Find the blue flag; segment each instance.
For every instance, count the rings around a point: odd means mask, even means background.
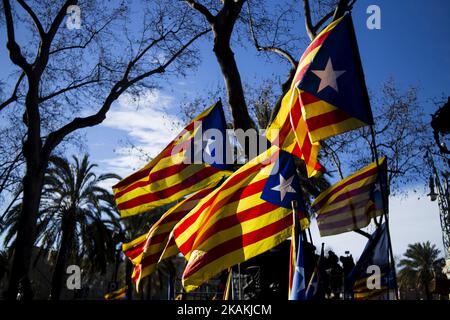
[[[299,232],[298,241],[298,245],[296,257],[295,269],[294,273],[292,286],[291,291],[290,300],[306,300],[306,285],[304,269],[303,249],[302,236]]]
[[[323,291],[323,282],[321,278],[322,266],[322,262],[324,258],[324,248],[322,243],[322,245],[321,254],[317,262],[312,276],[307,287],[305,295],[306,295],[306,300],[311,300],[320,299]]]
[[[386,224],[384,223],[372,234],[360,258],[352,271],[348,277],[348,282],[353,289],[354,294],[354,298],[358,300],[378,298],[387,293],[387,290],[395,288],[395,276],[389,260],[389,256],[388,252],[389,248],[389,240],[387,232]],[[375,274],[379,271],[379,275]],[[380,287],[376,287],[378,283]]]
[[[261,196],[262,199],[278,206],[290,209],[292,208],[291,202],[294,200],[301,205],[300,211],[304,212],[303,205],[302,207],[303,199],[301,193],[299,178],[297,174],[293,156],[285,151],[281,150],[280,149],[277,161],[267,181]]]
[[[192,163],[206,163],[218,169],[233,171],[234,169],[233,163],[228,163],[231,158],[231,154],[233,151],[228,140],[229,138],[227,134],[227,125],[221,101],[218,101],[211,109],[207,115],[199,121],[194,122],[194,126],[201,125],[201,128],[196,127],[194,137],[190,143],[190,149],[187,156]]]
[[[330,31],[297,87],[312,94],[321,100],[325,101],[352,116],[367,124],[373,124],[373,119],[366,87],[364,81],[361,63],[358,50],[356,44],[352,19],[350,14],[346,14],[338,24]]]

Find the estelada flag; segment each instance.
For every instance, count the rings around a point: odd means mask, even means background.
[[[384,157],[378,161],[379,163],[374,162],[346,178],[338,182],[320,194],[315,200],[312,205],[313,210],[317,213],[317,222],[321,236],[325,236],[334,235],[366,227],[370,222],[372,218],[383,214],[383,205],[387,205],[387,199],[384,200],[386,204],[383,204],[382,193],[386,197],[389,192],[387,184],[387,162]]]
[[[325,28],[311,43],[302,57],[300,70],[294,80],[299,91],[300,105],[302,109],[302,114],[306,122],[312,142],[316,142],[347,131],[367,125],[373,125],[373,118],[363,72],[361,61],[357,44],[351,15],[348,13]]]
[[[163,151],[143,168],[129,176],[113,186],[114,197],[122,218],[146,212],[157,207],[171,203],[178,200],[187,195],[204,188],[215,185],[224,177],[231,174],[231,165],[226,162],[229,145],[226,141],[226,123],[221,102],[219,102],[204,111],[189,124],[184,129]],[[208,132],[212,133],[204,142],[204,134]]]
[[[360,258],[351,272],[348,277],[349,286],[353,289],[354,298],[357,300],[366,300],[387,298],[388,290],[396,288],[395,281],[395,273],[389,260],[389,239],[387,231],[386,223],[384,223],[372,234]],[[368,267],[374,267],[380,272],[377,274],[372,271],[368,272]],[[373,285],[368,287],[368,283]]]
[[[122,249],[124,253],[131,261],[134,265],[134,270],[131,278],[136,285],[136,290],[138,290],[140,281],[144,278],[149,276],[155,271],[157,266],[161,261],[176,255],[179,251],[174,240],[170,235],[175,225],[198,204],[198,202],[210,193],[216,186],[212,186],[198,191],[187,197],[175,205],[162,215],[160,219],[152,225],[147,233],[128,243],[123,244]]]
[[[291,236],[292,224],[292,200],[303,201],[298,178],[295,168],[294,159],[291,155],[273,146],[247,163],[224,181],[222,185],[208,195],[184,218],[175,226],[173,233],[177,246],[188,261],[182,277],[183,285],[187,291],[191,291],[218,273],[238,263],[245,261],[274,247]],[[300,212],[301,223],[304,228],[308,226],[308,221],[304,214]]]
[[[267,137],[272,143],[304,160],[309,178],[325,171],[318,159],[320,148],[320,140],[366,125],[374,124],[352,22],[351,15],[347,14],[325,27],[306,49],[300,60],[289,91],[283,97],[280,109],[267,132]]]

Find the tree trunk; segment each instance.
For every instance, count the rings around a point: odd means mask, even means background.
[[[73,239],[75,228],[75,210],[71,209],[63,216],[62,225],[62,234],[60,247],[58,253],[57,259],[52,277],[51,300],[59,300],[61,292],[64,275],[65,267],[70,250]]]
[[[425,292],[426,300],[430,300],[432,299],[429,285],[428,283],[425,283],[424,290],[425,288]]]
[[[223,75],[227,91],[228,99],[234,121],[234,128],[246,130],[250,128],[255,128],[254,122],[249,114],[246,102],[239,70],[232,50],[230,46],[231,35],[242,5],[236,5],[236,7],[230,8],[224,7],[215,18],[211,26],[214,33],[214,45],[213,50]]]
[[[245,100],[241,79],[236,62],[234,58],[234,54],[230,48],[222,45],[219,40],[216,40],[214,46],[214,52],[221,69],[225,83],[227,92],[229,105],[231,106],[231,110],[234,121],[234,128],[246,130],[250,128],[254,127],[253,122],[250,117]]]
[[[24,153],[26,160],[26,173],[23,179],[23,193],[22,208],[20,213],[13,257],[12,267],[9,280],[7,299],[12,300],[20,299],[29,300],[32,298],[32,293],[28,273],[35,239],[36,225],[38,215],[45,170],[45,166],[42,158],[40,144],[40,137],[34,140],[28,139],[24,144]]]

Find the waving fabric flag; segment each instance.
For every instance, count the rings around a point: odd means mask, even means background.
[[[291,256],[291,261],[294,261],[295,260],[294,269],[289,272],[292,274],[292,284],[290,287],[290,295],[289,300],[306,300],[306,285],[304,268],[303,249],[303,242],[301,232],[298,235],[298,248],[294,251],[296,254]],[[291,262],[291,267],[293,263]],[[293,242],[291,239],[291,243]]]
[[[387,232],[386,224],[384,223],[372,234],[359,260],[352,271],[348,276],[350,285],[353,289],[354,299],[359,300],[387,298],[388,289],[395,289],[394,271],[391,267],[388,251],[389,247],[389,238]],[[380,273],[378,276],[373,273],[375,269],[368,270],[369,267],[373,267],[375,266]]]
[[[383,203],[381,195],[381,189],[383,188],[385,197],[388,193],[387,180],[387,167],[386,160],[384,157],[379,160],[379,171],[376,162],[374,162],[350,176],[340,181],[323,192],[313,202],[312,207],[317,214],[317,222],[321,236],[325,236],[334,235],[366,227],[370,222],[372,218],[383,214]],[[384,202],[387,203],[387,198]]]
[[[172,141],[162,152],[143,168],[122,180],[113,187],[115,200],[122,217],[132,216],[178,200],[187,195],[203,188],[217,184],[224,176],[229,176],[231,166],[226,164],[226,158],[228,143],[226,143],[226,124],[221,102],[218,103],[204,111],[197,117],[179,134],[178,138]],[[216,133],[204,141],[203,133],[208,131]]]
[[[267,137],[273,144],[277,144],[284,150],[291,153],[304,160],[307,168],[308,176],[312,177],[325,170],[320,164],[317,159],[320,148],[320,140],[366,125],[373,124],[373,120],[363,73],[352,22],[351,15],[347,14],[328,25],[312,42],[305,51],[300,60],[290,89],[283,98],[279,112],[269,128]]]
[[[293,83],[287,94],[283,97],[280,109],[272,123],[267,131],[267,138],[272,144],[277,145],[283,150],[292,154],[303,160],[306,166],[308,177],[312,177],[326,171],[318,161],[318,154],[320,150],[320,146],[319,142],[313,143],[310,138],[307,126],[301,115],[301,109],[299,103],[298,90]],[[290,110],[294,110],[294,115],[296,122],[295,127],[291,126],[290,114]]]
[[[300,69],[294,81],[300,91],[302,113],[310,133],[311,140],[315,142],[363,126],[373,124],[373,119],[354,30],[351,14],[347,14],[327,26],[314,40],[303,55]]]
[[[317,262],[314,270],[306,290],[305,297],[306,295],[306,300],[315,300],[323,298],[324,293],[323,290],[323,280],[321,279],[321,275],[323,271],[322,262],[324,259],[324,244],[322,244],[321,254]]]
[[[168,210],[150,229],[148,233],[143,235],[132,241],[123,245],[122,249],[126,256],[131,260],[135,267],[132,277],[138,289],[140,280],[148,276],[155,271],[158,263],[163,260],[176,255],[179,251],[174,241],[170,236],[171,231],[178,222],[207,195],[215,188],[215,186],[200,190],[191,195]]]
[[[299,180],[295,170],[294,159],[288,154],[274,146],[243,166],[233,174],[217,189],[212,192],[204,199],[182,220],[175,227],[173,233],[177,246],[188,261],[183,276],[183,285],[187,291],[191,291],[219,272],[239,263],[247,260],[272,248],[279,244],[290,236],[292,227],[291,200],[302,201],[300,191]],[[309,224],[303,213],[300,217],[303,228]]]

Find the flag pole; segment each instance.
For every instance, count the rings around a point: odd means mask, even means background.
[[[230,300],[230,297],[232,293],[232,278],[233,276],[232,267],[228,269],[228,273],[226,283],[222,300]]]
[[[292,213],[292,229],[291,244],[289,262],[289,273],[288,296],[288,300],[292,299],[291,298],[291,291],[293,283],[294,271],[295,268],[292,265],[296,263],[296,259],[298,244],[299,229],[298,222],[297,207],[297,203],[296,199],[291,201]]]
[[[363,93],[371,111],[370,100],[365,80],[364,72],[362,66],[359,50],[356,39],[356,34],[354,28],[353,20],[350,12],[350,35],[352,39],[351,43],[354,47],[354,51],[359,62],[355,65],[357,65],[358,72]],[[391,268],[393,269],[394,281],[395,292],[396,300],[399,300],[398,292],[397,279],[394,259],[391,240],[387,208],[386,198],[385,191],[382,187],[380,187],[381,191],[382,201],[382,209],[386,224],[386,231],[388,236],[389,246],[389,252],[391,263]],[[377,146],[375,137],[374,124],[370,124],[370,131],[372,139],[372,150],[374,157],[378,173],[380,168],[378,154]],[[372,123],[374,123],[373,115],[372,117]]]
[[[297,202],[296,200],[292,200],[291,203],[292,208],[293,224],[293,239],[292,239],[294,246],[295,250],[297,250],[298,246],[299,228],[298,213],[297,206]]]
[[[389,246],[388,245],[391,263],[391,267],[393,271],[394,282],[395,294],[396,300],[399,300],[398,288],[396,271],[394,258],[392,246],[390,231],[388,213],[388,207],[386,202],[387,198],[384,188],[380,184],[380,189],[382,200],[382,208],[384,219],[385,219],[387,236],[388,236]],[[380,169],[378,153],[375,135],[374,126],[371,124],[370,129],[372,140],[372,150],[375,157],[375,160],[378,173],[380,173]]]
[[[242,300],[242,288],[241,277],[241,273],[240,262],[238,265],[238,282],[239,294],[238,296],[239,300]]]

